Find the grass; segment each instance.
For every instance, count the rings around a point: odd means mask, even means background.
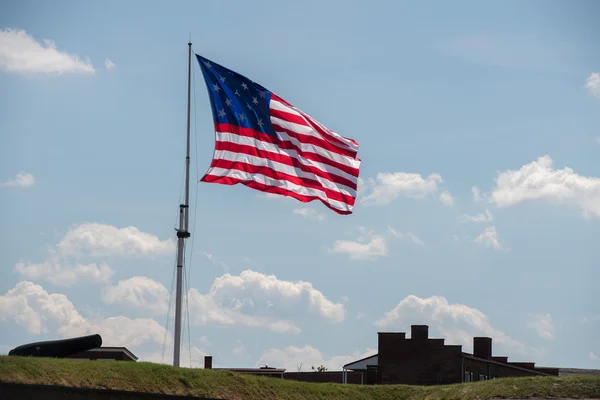
[[[464,384],[437,386],[380,385],[376,386],[346,385],[331,383],[308,383],[221,371],[183,368],[144,362],[113,362],[23,357],[0,356],[0,382],[53,385],[94,388],[98,386],[109,389],[232,399],[266,400],[319,399],[425,399],[429,400],[446,399],[533,398],[600,398],[600,377],[556,377],[510,378]]]

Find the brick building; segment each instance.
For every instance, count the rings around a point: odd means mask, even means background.
[[[558,368],[536,368],[534,363],[509,362],[507,357],[494,356],[492,352],[492,339],[488,337],[473,337],[473,354],[462,352],[462,345],[446,345],[444,339],[429,338],[427,325],[412,325],[410,338],[403,332],[378,332],[378,354],[348,364],[343,367],[342,382],[349,383],[348,372],[361,372],[364,377],[360,380],[366,384],[399,384],[422,385],[448,384],[484,380],[505,377],[515,377],[549,375],[558,375]]]

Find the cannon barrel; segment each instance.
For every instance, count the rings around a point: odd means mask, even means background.
[[[77,353],[96,348],[101,347],[102,343],[101,335],[95,334],[91,335],[51,341],[44,341],[26,344],[16,347],[9,352],[9,356],[25,356],[42,357],[63,358]]]

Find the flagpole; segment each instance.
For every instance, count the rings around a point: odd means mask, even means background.
[[[179,367],[180,363],[181,337],[181,315],[183,280],[184,244],[186,239],[190,237],[189,229],[189,184],[190,162],[190,108],[191,86],[191,62],[192,44],[190,40],[188,43],[188,81],[187,104],[187,132],[186,155],[185,186],[185,197],[184,204],[180,204],[180,211],[179,228],[177,231],[177,270],[176,293],[175,316],[175,331],[173,361],[174,366]]]

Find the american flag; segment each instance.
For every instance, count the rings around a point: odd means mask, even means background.
[[[359,146],[357,142],[333,132],[308,115],[257,83],[208,59],[196,54],[206,83],[211,104],[216,136],[215,150],[210,167],[200,181],[228,185],[242,184],[260,191],[291,197],[306,203],[318,199],[338,214],[351,214],[356,198],[358,176],[361,159],[356,158]]]

